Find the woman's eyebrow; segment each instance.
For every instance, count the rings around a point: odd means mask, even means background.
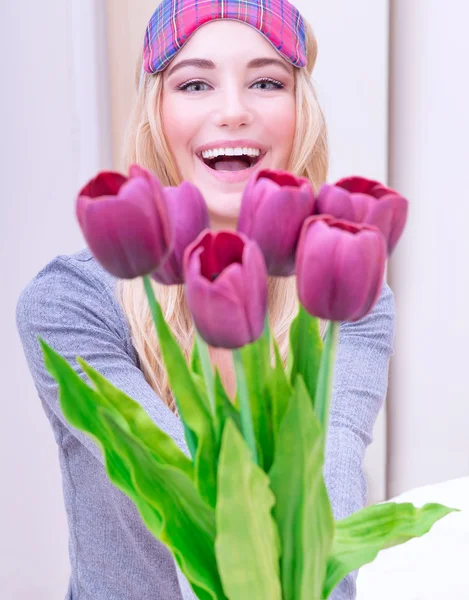
[[[275,65],[279,66],[285,70],[286,72],[290,74],[290,69],[285,62],[279,59],[271,58],[257,58],[252,60],[247,64],[248,68],[258,68],[266,66]]]
[[[200,68],[205,69],[215,69],[216,67],[213,61],[205,59],[199,59],[195,58],[193,59],[189,59],[183,60],[176,64],[170,68],[167,75],[168,77],[175,72],[180,69],[187,66],[191,66]]]
[[[185,67],[190,66],[205,69],[215,69],[216,65],[213,61],[206,59],[195,58],[193,59],[189,59],[183,60],[177,63],[170,68],[167,74],[168,77],[178,70]],[[282,68],[288,73],[290,74],[290,69],[282,60],[278,59],[265,57],[266,58],[257,58],[253,59],[248,63],[247,67],[251,69],[274,65],[280,66]]]

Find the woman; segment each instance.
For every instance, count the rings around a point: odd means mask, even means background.
[[[287,0],[268,3],[252,0],[248,16],[243,0],[230,3],[209,1],[212,12],[207,15],[204,1],[184,0],[178,3],[177,19],[171,0],[164,0],[153,16],[147,30],[142,77],[126,141],[126,159],[150,169],[167,185],[178,185],[184,178],[198,186],[207,201],[212,228],[235,228],[243,190],[249,177],[260,168],[285,169],[308,177],[316,189],[326,180],[328,162],[325,125],[310,79],[318,49],[311,30]],[[69,426],[59,407],[56,383],[45,370],[37,336],[41,336],[81,372],[74,359],[78,354],[144,407],[151,417],[188,454],[181,425],[170,394],[141,281],[118,281],[103,270],[87,249],[72,255],[55,257],[23,291],[17,306],[17,324],[31,372],[58,445],[70,534],[71,577],[67,600],[177,600],[193,596],[166,548],[149,534],[132,502],[108,481],[99,449],[87,436]],[[392,292],[385,283],[379,302],[368,316],[355,323],[341,323],[337,362],[326,450],[325,478],[335,517],[342,518],[366,505],[366,485],[361,464],[386,393],[389,361],[394,345],[394,305]],[[287,331],[297,309],[294,277],[269,281],[269,318],[285,358],[287,347]],[[160,286],[154,284],[167,318],[187,354],[191,348],[193,332],[181,288]],[[211,349],[211,354],[231,395],[235,392],[233,372],[228,352]],[[356,572],[345,578],[333,593],[334,600],[354,599]]]

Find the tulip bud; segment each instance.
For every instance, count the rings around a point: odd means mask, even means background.
[[[151,274],[152,278],[161,283],[167,285],[181,284],[184,282],[183,259],[185,248],[196,239],[201,232],[209,227],[209,216],[207,206],[203,197],[197,187],[186,181],[178,187],[168,187],[164,188],[170,219],[174,233],[174,244],[173,249],[163,264]]]
[[[258,339],[263,331],[267,309],[267,272],[263,256],[257,244],[243,235],[232,231],[222,231],[214,232],[209,230],[202,233],[186,250],[184,256],[184,266],[187,304],[193,316],[196,328],[203,339],[211,346],[232,349],[241,347]]]
[[[237,230],[257,242],[264,256],[269,274],[276,276],[289,276],[294,274],[296,249],[301,228],[305,219],[313,214],[314,204],[314,191],[308,179],[297,177],[287,172],[272,170],[261,170],[250,179],[243,194]]]
[[[82,189],[76,202],[76,214],[85,239],[91,251],[100,264],[111,274],[121,279],[131,279],[149,274],[160,266],[170,252],[172,244],[172,232],[163,189],[159,181],[151,172],[136,165],[131,165],[128,178],[116,172],[101,172]]]
[[[386,258],[386,245],[385,238],[377,227],[338,220],[328,215],[317,215],[306,220],[301,233],[297,254],[296,273],[299,299],[302,305],[313,316],[332,321],[358,321],[372,310],[380,295],[384,277]]]
[[[339,180],[335,185],[322,185],[316,201],[315,213],[330,215],[340,219],[377,226],[385,237],[388,255],[391,255],[403,231],[407,219],[408,201],[393,190],[384,186],[378,182],[359,177],[350,177]]]

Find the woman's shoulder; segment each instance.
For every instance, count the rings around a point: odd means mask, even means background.
[[[93,288],[109,294],[113,294],[117,279],[102,268],[87,247],[71,254],[61,254],[56,256],[37,272],[27,284],[19,297],[27,296],[31,297],[37,292],[44,290],[51,297],[73,290],[77,302],[81,297],[85,299]]]
[[[40,321],[65,325],[72,331],[74,327],[85,322],[92,326],[106,326],[122,336],[126,328],[125,320],[115,293],[115,287],[118,280],[103,269],[87,248],[74,253],[58,255],[47,263],[25,286],[18,297],[16,308],[16,321],[19,330],[32,326]]]
[[[105,290],[113,291],[117,279],[102,268],[91,252],[88,248],[84,248],[76,252],[69,254],[62,254],[58,255],[48,262],[32,279],[25,288],[34,288],[42,285],[46,285],[59,288],[64,285],[69,285],[78,284],[78,281],[87,281],[90,286],[96,286]]]

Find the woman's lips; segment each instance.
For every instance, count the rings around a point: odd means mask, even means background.
[[[209,173],[216,179],[223,182],[233,183],[245,181],[249,179],[260,166],[266,154],[264,153],[259,159],[256,164],[250,167],[241,170],[235,171],[218,171],[213,169],[206,164],[201,156],[197,155],[197,157],[200,161],[205,170]]]

